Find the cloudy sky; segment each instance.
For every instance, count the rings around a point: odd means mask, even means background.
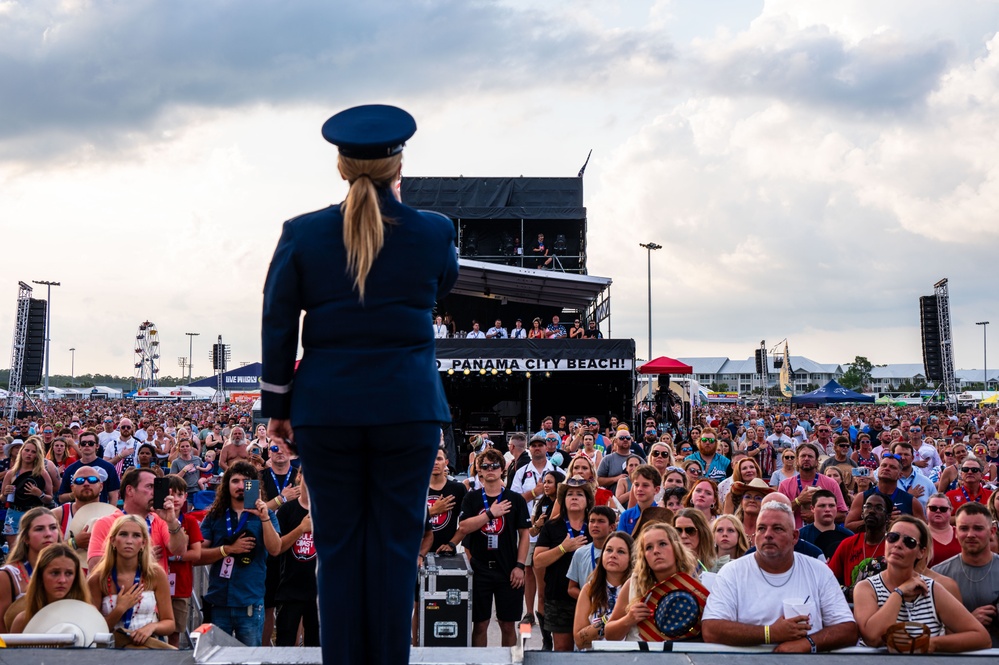
[[[335,151],[318,134],[324,119],[358,103],[393,103],[412,111],[420,126],[406,153],[405,175],[574,176],[591,148],[594,152],[585,176],[591,273],[612,278],[612,334],[633,337],[646,355],[646,241],[665,246],[653,255],[654,355],[748,357],[760,340],[789,339],[791,351],[824,362],[844,362],[863,354],[876,363],[921,361],[918,302],[939,278],[949,277],[957,368],[982,367],[982,319],[999,324],[995,276],[999,227],[999,4],[986,0],[772,1],[409,0],[366,2],[0,0],[0,225],[7,255],[0,272],[0,348],[9,350],[18,280],[53,280],[52,373],[70,372],[70,347],[76,347],[76,372],[132,373],[135,328],[147,318],[159,325],[164,374],[179,374],[176,357],[188,355],[188,332],[201,332],[194,349],[195,373],[208,373],[209,344],[220,333],[232,344],[234,362],[258,360],[261,284],[283,219],[341,200],[346,190],[335,173]]]

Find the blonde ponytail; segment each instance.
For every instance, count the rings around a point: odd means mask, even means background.
[[[387,158],[367,160],[339,156],[340,174],[351,184],[347,196],[341,207],[343,218],[343,239],[347,255],[347,272],[354,277],[354,287],[358,292],[360,303],[364,301],[366,280],[375,259],[384,245],[384,225],[393,221],[383,217],[379,206],[378,188],[388,188],[399,174],[402,157],[401,153]]]

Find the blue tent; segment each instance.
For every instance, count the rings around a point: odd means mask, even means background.
[[[258,361],[229,371],[223,374],[223,386],[226,391],[254,391],[260,388],[259,382],[262,364]],[[201,387],[214,388],[218,384],[215,375],[192,383],[189,387]]]
[[[793,404],[809,404],[852,403],[860,402],[865,403],[874,403],[875,397],[855,392],[843,387],[834,380],[830,380],[827,384],[814,391],[793,397],[791,400]]]

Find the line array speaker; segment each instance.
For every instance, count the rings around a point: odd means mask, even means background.
[[[924,365],[927,381],[939,382],[944,380],[938,312],[937,296],[920,296],[920,310],[922,345]]]

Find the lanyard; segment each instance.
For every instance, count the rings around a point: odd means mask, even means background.
[[[152,520],[153,522],[152,514],[147,514],[145,518],[144,518],[150,533],[150,537],[152,537]],[[121,512],[125,515],[129,514],[123,508]]]
[[[244,510],[237,524],[235,531],[233,531],[232,526],[231,517],[232,513],[231,509],[227,509],[226,514],[226,530],[229,537],[233,536],[245,527],[249,514],[246,510]]]
[[[913,469],[907,483],[904,482],[904,479],[901,478],[897,481],[899,486],[905,491],[907,492],[916,481],[916,473]]]
[[[591,551],[590,555],[591,561],[591,569],[595,571],[596,563],[596,551],[595,544],[591,544]]]
[[[488,498],[483,485],[481,489],[481,493],[485,510],[489,510],[490,506]],[[504,489],[501,488],[501,491],[494,502],[498,502],[502,500]]]
[[[122,622],[125,628],[128,629],[134,614],[135,606],[133,606],[126,611],[122,617]],[[116,566],[112,566],[111,579],[113,583],[117,594],[120,594],[121,589],[117,581],[117,573]],[[134,584],[139,584],[141,580],[141,568],[137,567]],[[141,596],[139,602],[141,605]]]
[[[800,477],[800,474],[796,477],[798,494],[802,493],[802,485]],[[813,487],[817,485],[818,474],[816,474],[812,481],[811,486]]]
[[[969,495],[966,490],[963,486],[960,488],[962,492],[966,502],[970,503],[973,502],[977,503],[981,503],[982,492],[980,488],[978,495],[973,499]]]
[[[33,570],[33,566],[28,561],[24,561],[22,564],[26,572],[26,579],[29,579],[31,577]]]
[[[292,472],[292,468],[289,468],[289,471],[285,474],[283,482],[279,483],[277,477],[271,468],[270,473],[274,481],[278,494],[282,494],[283,490],[287,485],[290,479]]]
[[[564,519],[568,534],[573,538],[577,537],[581,535],[587,535],[586,527],[586,523],[584,522],[581,527],[578,533],[571,527],[568,517]]]

